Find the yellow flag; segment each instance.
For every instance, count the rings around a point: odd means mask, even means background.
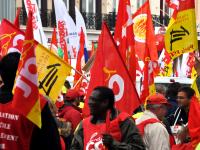
[[[61,91],[67,76],[69,76],[71,71],[71,66],[55,55],[47,49],[40,44],[39,43],[36,47],[36,58],[38,70],[38,77],[39,85],[38,85],[40,93],[47,96],[55,103]]]
[[[196,95],[200,100],[200,95],[197,84],[196,81],[197,83],[197,76],[193,82],[192,86],[191,86],[194,90],[196,94]]]
[[[196,26],[196,21],[194,5],[194,0],[189,0],[185,1],[180,1],[180,8],[178,12],[176,20],[170,21],[170,23],[166,32],[165,37],[165,45],[167,52],[171,55],[169,56],[173,59],[179,56],[184,53],[189,52],[191,52],[198,49],[197,35]]]
[[[160,76],[167,77],[165,76],[170,77],[171,76],[173,72],[173,69],[172,60],[169,64],[165,63],[164,62],[164,67],[160,69],[159,77]]]

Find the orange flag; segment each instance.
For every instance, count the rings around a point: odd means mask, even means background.
[[[134,46],[134,36],[132,28],[133,23],[132,20],[131,9],[130,0],[120,0],[119,3],[118,12],[115,30],[114,38],[116,42],[119,47],[119,50],[122,57],[127,66],[131,77],[134,83],[136,79],[136,62]]]
[[[23,44],[23,48],[20,62],[18,67],[15,86],[14,88],[13,107],[17,109],[25,116],[31,121],[39,127],[41,127],[41,117],[40,102],[39,98],[38,81],[38,75],[37,70],[35,53],[34,46],[33,32],[32,23],[32,12],[30,12],[28,16],[27,28],[26,30],[25,39]]]
[[[109,30],[105,23],[104,22],[102,26],[102,30],[98,43],[98,48],[96,52],[96,57],[93,65],[91,69],[91,76],[84,107],[83,112],[85,116],[89,115],[88,100],[89,96],[94,88],[97,86],[106,86],[112,89],[113,89],[115,96],[115,104],[116,108],[127,113],[132,114],[133,112],[140,104],[136,89],[129,75],[128,71],[124,62],[111,35]]]
[[[152,20],[152,16],[151,16],[149,0],[147,0],[143,5],[142,7],[137,10],[137,11],[133,16],[133,24],[134,22],[133,29],[135,37],[135,50],[136,56],[137,54],[139,58],[144,61],[145,59],[145,51],[149,50],[150,57],[152,61],[156,61],[158,60],[158,56],[156,44],[156,40],[155,36],[154,31]]]
[[[80,72],[81,74],[82,73],[81,62],[82,59],[84,55],[84,49],[85,39],[83,30],[81,27],[80,40],[80,46],[77,58],[76,66],[76,70],[78,70],[75,72],[74,79],[74,86],[81,77]],[[79,71],[80,73],[76,72]]]

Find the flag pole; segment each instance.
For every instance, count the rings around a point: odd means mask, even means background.
[[[82,77],[88,82],[89,82],[89,81],[83,73],[82,75],[82,73],[71,66],[71,68],[81,76],[79,79]],[[78,82],[78,81],[77,80],[77,82]]]
[[[73,87],[74,90],[79,83],[80,83],[83,78],[83,76],[81,76]],[[87,81],[88,81],[88,80],[87,79]]]
[[[165,25],[160,23],[152,18],[153,22],[154,22],[164,27],[165,27]]]

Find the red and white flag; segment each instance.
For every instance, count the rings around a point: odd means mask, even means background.
[[[179,8],[179,2],[180,4],[179,0],[166,0],[166,2],[170,8],[172,8],[174,10],[172,16],[173,19],[175,20],[177,16]]]
[[[133,25],[131,10],[130,0],[120,0],[119,3],[118,12],[115,30],[114,34],[114,38],[116,42],[119,47],[119,51],[129,71],[129,73],[134,83],[136,79],[136,61],[134,45],[134,37],[132,25]]]
[[[182,77],[186,77],[191,78],[192,74],[192,68],[194,67],[195,63],[195,54],[194,52],[190,52],[188,53],[184,53],[182,59],[181,67]]]
[[[17,72],[16,81],[14,89],[14,95],[12,103],[13,107],[15,108],[22,114],[39,127],[41,127],[41,117],[40,100],[38,86],[38,76],[36,62],[33,33],[32,22],[32,13],[30,10],[28,17],[27,28],[26,30],[25,39],[23,43],[23,48],[21,54],[21,60],[20,60]]]
[[[152,61],[157,61],[158,59],[158,54],[156,44],[156,40],[154,32],[154,30],[150,8],[149,0],[147,0],[143,5],[142,7],[137,10],[137,11],[133,16],[133,29],[135,37],[135,50],[136,56],[137,54],[139,58],[144,61],[145,59],[145,51],[149,50],[149,54]]]
[[[158,60],[158,54],[156,44],[156,40],[154,32],[154,30],[150,8],[149,0],[147,0],[138,10],[133,16],[133,29],[135,37],[135,52],[139,59],[143,60],[144,64],[143,74],[143,78],[141,92],[140,98],[142,103],[144,103],[147,97],[155,92],[154,77],[154,75],[157,75],[159,71]]]
[[[106,86],[112,89],[113,89],[115,96],[115,104],[116,108],[127,113],[132,114],[135,109],[140,105],[140,102],[138,97],[137,92],[129,74],[125,64],[120,54],[109,30],[105,23],[103,23],[102,30],[99,40],[98,44],[98,48],[96,53],[96,57],[93,65],[91,69],[91,76],[85,103],[83,111],[84,115],[86,116],[90,114],[88,106],[88,99],[93,89],[97,86]]]
[[[44,32],[42,25],[42,21],[41,20],[39,6],[38,8],[37,1],[35,0],[23,0],[24,2],[25,8],[28,15],[30,11],[34,14],[33,15],[32,21],[33,25],[32,24],[33,29],[34,39],[43,45],[43,46],[48,47],[47,39]]]

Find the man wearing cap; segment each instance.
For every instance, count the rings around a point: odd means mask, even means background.
[[[78,91],[74,89],[69,89],[66,94],[64,98],[64,103],[65,103],[59,114],[60,119],[61,118],[63,118],[67,121],[71,122],[72,124],[72,130],[74,131],[79,123],[83,118],[82,119],[81,109],[77,106],[79,106],[80,101],[79,99],[80,95]]]
[[[71,134],[67,137],[63,137],[66,145],[66,149],[70,149],[72,138],[73,140],[73,135],[76,128],[80,122],[83,118],[82,119],[81,109],[78,107],[80,99],[79,101],[79,99],[80,95],[78,91],[74,89],[69,89],[64,97],[64,104],[60,111],[58,115],[58,117],[66,121],[71,123],[72,125],[72,130]]]
[[[162,121],[167,112],[167,108],[169,105],[166,98],[161,94],[158,94],[158,93],[151,96],[147,99],[147,103],[146,108],[142,117],[137,119],[136,122],[136,124],[140,132],[143,137],[143,140],[145,144],[147,150],[157,150],[155,149],[162,150],[170,150],[169,135],[165,127],[162,123]]]
[[[90,95],[88,104],[90,111],[91,116],[87,117],[81,122],[76,130],[72,144],[71,150],[144,150],[145,148],[142,139],[134,122],[132,118],[128,114],[124,112],[120,112],[116,109],[114,107],[115,98],[112,89],[102,86],[95,88]]]

